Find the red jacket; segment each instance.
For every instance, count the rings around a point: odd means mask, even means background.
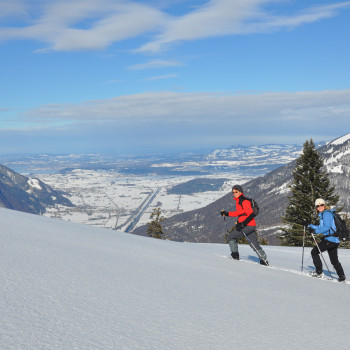
[[[238,222],[243,222],[249,215],[253,213],[253,212],[250,200],[244,199],[242,202],[242,196],[244,197],[243,193],[237,198],[233,197],[236,202],[236,211],[230,212],[228,213],[230,217],[238,217]],[[254,218],[246,225],[251,226],[256,226],[256,222]]]

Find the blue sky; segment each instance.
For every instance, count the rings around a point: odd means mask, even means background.
[[[113,152],[122,154],[201,150],[240,144],[301,143],[310,138],[329,141],[350,132],[350,1],[304,0],[267,1],[261,0],[152,0],[148,1],[108,0],[0,0],[0,153],[38,153]]]

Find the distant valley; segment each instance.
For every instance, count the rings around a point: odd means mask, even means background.
[[[302,145],[279,145],[245,146],[237,145],[222,149],[216,149],[209,153],[201,154],[162,155],[143,157],[122,157],[114,155],[86,154],[53,155],[48,154],[0,157],[0,162],[22,174],[38,178],[55,189],[63,192],[74,206],[66,206],[59,203],[46,208],[45,216],[113,229],[131,231],[147,223],[153,208],[160,207],[164,217],[169,218],[175,215],[204,207],[221,198],[229,191],[233,183],[243,183],[269,172],[295,159],[301,153]]]
[[[292,172],[295,166],[295,161],[291,161],[285,165],[279,167],[261,176],[253,178],[244,184],[244,194],[253,198],[259,203],[260,211],[258,218],[257,216],[258,231],[260,235],[267,238],[270,243],[278,244],[279,227],[282,225],[281,218],[288,204],[288,196],[291,194],[288,186],[291,182],[292,176]],[[166,219],[163,223],[163,230],[168,233],[170,239],[174,240],[196,242],[222,242],[226,229],[223,219],[219,215],[218,210],[233,207],[232,195],[228,193],[214,202],[209,204],[204,207],[176,215]],[[323,156],[325,169],[329,176],[330,181],[339,197],[338,207],[343,207],[342,212],[350,214],[350,133],[332,141],[318,148],[319,152]],[[139,227],[133,232],[137,234],[145,235],[145,227]],[[230,218],[227,223],[231,227],[235,222]]]

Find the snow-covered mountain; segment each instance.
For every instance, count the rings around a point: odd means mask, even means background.
[[[53,206],[56,204],[61,204],[67,206],[73,206],[72,203],[59,192],[53,189],[37,178],[29,178],[19,174],[5,166],[0,165],[0,207],[3,207],[16,210],[39,214],[40,213],[45,212],[47,206]]]
[[[350,347],[348,313],[350,305],[349,284],[311,278],[300,273],[302,253],[301,248],[265,247],[272,268],[260,266],[252,250],[247,246],[240,245],[242,261],[228,259],[228,246],[219,244],[194,244],[159,240],[57,220],[0,208],[0,283],[0,348],[8,350],[79,349],[110,350],[188,349],[193,350],[230,350],[235,349],[288,350],[332,348],[346,350]],[[340,250],[339,257],[346,273],[350,275],[350,250]],[[305,248],[304,273],[311,272],[310,250]]]
[[[267,164],[267,162],[272,162],[287,163],[298,157],[302,149],[302,145],[274,144],[268,144],[266,145],[247,146],[241,145],[233,145],[228,148],[221,149],[216,149],[209,153],[206,157],[207,159],[216,160],[231,160],[240,161],[243,165],[247,160],[249,163],[253,163]]]
[[[96,170],[107,169],[129,174],[146,175],[152,174],[165,175],[197,175],[216,174],[225,172],[234,173],[248,173],[252,176],[260,176],[297,158],[302,150],[302,145],[274,144],[249,146],[233,145],[227,148],[219,148],[207,153],[163,154],[138,157],[123,157],[119,155],[97,154],[80,154],[58,155],[43,154],[16,156],[0,156],[0,162],[20,173],[51,173],[56,172],[67,173],[75,169]],[[326,144],[323,141],[320,145]]]
[[[247,170],[262,167],[264,166],[272,170],[281,165],[287,164],[297,158],[302,152],[303,145],[299,144],[289,145],[291,144],[267,144],[263,145],[250,145],[246,146],[242,145],[233,145],[227,148],[213,150],[213,151],[206,155],[205,159],[213,163],[229,165],[233,167],[246,167]],[[318,142],[315,147],[320,147],[326,144],[325,142]]]
[[[264,145],[252,145],[248,146],[240,145],[233,145],[227,148],[219,148],[205,154],[198,155],[191,155],[189,154],[185,157],[178,157],[174,159],[160,160],[152,165],[152,169],[166,169],[174,171],[189,172],[197,173],[197,175],[227,173],[244,175],[254,177],[263,175],[270,171],[275,169],[280,166],[290,162],[299,156],[302,150],[303,146],[297,144],[293,145],[283,144],[268,144]],[[324,146],[325,141],[318,144]]]
[[[340,204],[344,205],[345,211],[350,212],[350,133],[344,136],[337,139],[330,143],[325,147],[321,149],[324,155],[325,159],[325,167],[330,177],[331,183],[336,187],[337,191],[340,196]]]
[[[278,227],[281,226],[281,217],[284,213],[288,203],[288,196],[290,193],[288,186],[292,178],[292,171],[295,166],[295,160],[285,165],[280,167],[270,172],[263,176],[252,179],[244,184],[244,192],[248,197],[252,197],[259,203],[260,211],[257,221],[259,226],[259,233],[263,236],[269,236],[270,243],[276,244],[280,243],[275,237],[278,232]],[[222,242],[226,229],[223,219],[219,214],[221,209],[232,209],[234,205],[231,192],[218,200],[202,208],[176,215],[167,219],[162,223],[164,230],[170,239],[181,241],[198,242]],[[323,146],[318,149],[324,158],[324,163],[329,175],[331,182],[335,187],[337,192],[340,196],[339,205],[344,207],[344,212],[350,213],[350,133]],[[133,232],[137,234],[145,235],[146,227],[140,227]],[[228,226],[231,227],[234,223],[233,218],[227,218]]]

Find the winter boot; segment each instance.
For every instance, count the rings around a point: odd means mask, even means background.
[[[260,259],[260,264],[265,266],[269,266],[269,264],[267,260]]]
[[[316,270],[310,273],[310,274],[312,277],[321,278],[323,277],[323,273],[322,271],[320,272]]]
[[[339,282],[344,282],[346,280],[346,276],[344,275],[340,275],[338,279]]]
[[[236,260],[239,260],[239,253],[237,252],[232,252],[231,255],[232,258]]]
[[[346,278],[345,275],[344,271],[340,262],[336,263],[338,264],[333,265],[337,273],[339,278],[338,279],[339,282],[345,281]]]

